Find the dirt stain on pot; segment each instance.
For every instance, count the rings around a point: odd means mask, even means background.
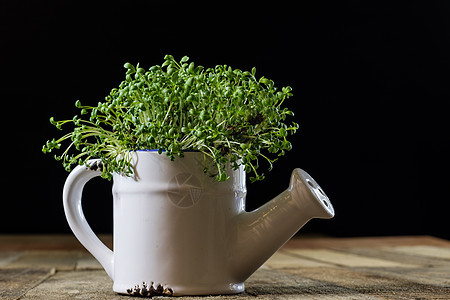
[[[132,296],[148,297],[152,298],[154,296],[173,296],[173,290],[169,287],[164,287],[160,284],[159,284],[155,287],[153,282],[152,281],[149,285],[145,282],[143,282],[142,285],[137,285],[133,288],[127,289],[127,293]]]

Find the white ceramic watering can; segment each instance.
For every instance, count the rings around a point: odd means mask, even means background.
[[[69,175],[64,187],[63,200],[67,220],[76,237],[101,264],[113,281],[113,290],[119,293],[145,296],[166,295],[205,295],[238,293],[244,291],[244,281],[308,221],[313,218],[330,218],[334,216],[334,210],[328,198],[316,182],[302,169],[294,169],[289,186],[285,191],[261,207],[251,212],[245,212],[246,182],[244,168],[229,172],[230,179],[225,182],[217,182],[203,173],[204,155],[198,152],[186,152],[184,158],[178,158],[172,161],[166,156],[153,151],[138,151],[133,154],[134,176],[130,177],[114,174],[113,182],[114,235],[113,252],[100,241],[90,228],[83,214],[81,203],[82,190],[87,181],[102,174],[96,167],[102,163],[98,160],[90,160],[91,167],[78,166]]]

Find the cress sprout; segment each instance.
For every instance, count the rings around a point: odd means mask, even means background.
[[[252,174],[250,181],[263,180],[264,176],[259,170],[259,159],[267,160],[270,170],[274,161],[293,147],[287,138],[299,128],[295,122],[286,123],[286,118],[293,115],[292,111],[281,106],[292,95],[290,86],[276,89],[273,81],[264,77],[256,79],[254,67],[251,71],[243,71],[222,65],[206,69],[201,66],[196,66],[186,55],[178,62],[170,55],[165,55],[163,64],[153,66],[147,70],[139,66],[125,63],[125,80],[96,106],[83,105],[79,100],[74,104],[81,112],[70,120],[57,121],[52,117],[49,121],[59,129],[71,123],[75,129],[59,138],[47,141],[42,150],[47,153],[60,148],[63,142],[70,143],[61,154],[54,157],[61,161],[68,172],[76,164],[87,165],[87,160],[94,158],[102,158],[103,166],[102,177],[111,179],[114,172],[130,175],[132,173],[131,156],[132,151],[147,149],[158,149],[158,153],[168,155],[172,160],[183,156],[183,152],[187,150],[199,151],[212,160],[215,167],[204,171],[220,181],[227,180],[226,167],[229,163],[235,170],[241,163],[247,172]]]

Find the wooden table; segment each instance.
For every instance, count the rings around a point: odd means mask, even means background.
[[[189,299],[327,299],[450,299],[450,241],[427,236],[407,237],[336,238],[318,237],[302,237],[292,239],[246,281],[246,292],[238,295],[207,297],[185,297]],[[45,235],[15,236],[0,235],[0,299],[121,299],[137,299],[115,294],[112,290],[112,282],[91,255],[70,235],[58,236]],[[101,236],[102,240],[111,246],[111,236]]]

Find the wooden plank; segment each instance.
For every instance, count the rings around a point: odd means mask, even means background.
[[[424,245],[448,247],[450,246],[450,241],[430,236],[393,236],[385,237],[381,236],[377,237],[357,237],[345,238],[323,237],[311,237],[299,235],[298,237],[294,237],[283,246],[283,248],[306,249],[347,248],[359,247],[374,248],[386,246],[405,246]]]
[[[327,263],[339,266],[352,267],[413,267],[413,265],[395,262],[378,258],[368,257],[357,255],[350,253],[342,252],[333,250],[317,249],[285,249],[283,250],[294,255],[305,259],[309,259],[320,262]]]
[[[401,251],[396,251],[397,247],[384,247],[376,249],[360,248],[346,249],[347,252],[360,255],[364,255],[368,257],[374,257],[397,262],[404,264],[409,264],[413,266],[406,268],[402,267],[396,268],[381,266],[371,269],[365,268],[365,271],[391,278],[402,279],[426,285],[434,285],[444,287],[450,287],[450,260],[447,260],[445,255],[446,251],[441,251],[449,248],[435,249],[431,251],[428,246],[409,249],[406,248]],[[420,251],[425,249],[425,253]]]
[[[84,251],[29,251],[27,252],[0,252],[0,267],[9,268],[43,268],[49,267],[59,270],[70,270],[74,269],[81,270],[96,270],[103,269],[99,262],[89,253]]]
[[[3,266],[3,268],[27,268],[38,269],[36,268],[47,269],[54,268],[57,270],[74,270],[79,259],[82,257],[83,253],[82,251],[30,251],[24,253],[18,258]]]
[[[353,248],[341,249],[338,251],[343,251],[357,255],[383,259],[392,261],[404,264],[410,264],[424,267],[425,268],[436,266],[444,266],[450,267],[450,261],[446,260],[439,259],[422,255],[417,255],[404,253],[395,251],[394,247],[383,247],[381,248]]]
[[[112,282],[108,277],[104,271],[97,270],[93,271],[64,271],[58,272],[53,276],[27,292],[20,300],[39,299],[53,300],[58,299],[107,299],[116,300],[123,299],[123,296],[115,294],[112,290]]]
[[[310,273],[306,270],[319,270],[325,271],[333,268],[314,268],[296,269],[282,270],[260,269],[249,278],[246,283],[246,293],[258,299],[381,299],[368,294],[364,294],[352,288],[341,286],[325,281],[321,278],[310,278],[304,275]]]
[[[424,268],[373,268],[371,269],[363,268],[358,269],[367,273],[375,274],[377,276],[381,276],[385,278],[389,278],[399,280],[407,281],[414,285],[425,287],[435,286],[440,287],[447,289],[448,294],[447,299],[450,299],[450,274],[448,268],[432,268],[428,269]]]
[[[66,235],[56,235],[0,235],[0,251],[17,251],[40,250],[81,250],[86,251],[85,249],[75,237],[76,236],[70,234]],[[101,234],[103,235],[98,235],[99,239],[103,242],[110,248],[112,248],[112,234]]]
[[[79,259],[77,261],[75,269],[78,270],[103,270],[103,268],[101,265],[91,254],[87,253],[83,253]]]
[[[432,285],[421,284],[400,278],[394,278],[386,277],[381,274],[374,273],[375,268],[365,268],[370,272],[365,272],[359,269],[337,268],[308,268],[303,270],[295,269],[285,270],[288,272],[319,281],[328,286],[337,286],[351,290],[356,294],[384,299],[449,299],[450,293],[449,288]],[[347,299],[361,298],[352,296]]]
[[[13,269],[0,269],[0,299],[5,300],[18,299],[24,295],[28,291],[38,285],[46,279],[54,274],[54,269],[41,269],[19,268]]]
[[[0,252],[0,267],[1,267],[10,263],[17,259],[24,254],[22,253],[24,252]]]
[[[275,269],[292,268],[300,268],[317,267],[330,266],[329,264],[320,262],[313,260],[303,258],[293,255],[286,251],[280,250],[273,255],[264,265],[269,268]]]
[[[450,261],[450,247],[440,247],[424,245],[419,246],[410,246],[406,247],[404,246],[394,247],[390,247],[385,250],[399,253],[412,255],[419,256],[423,256],[433,258],[437,258]]]

